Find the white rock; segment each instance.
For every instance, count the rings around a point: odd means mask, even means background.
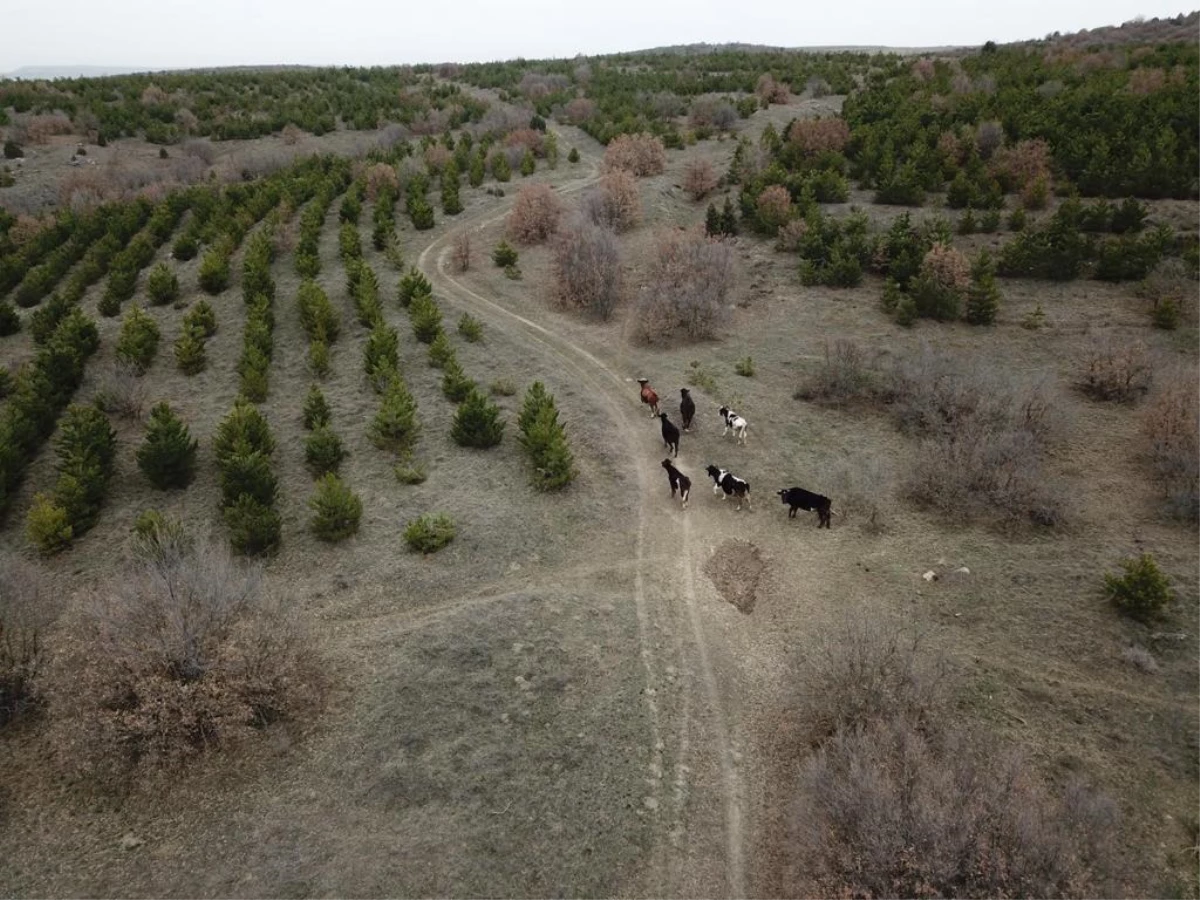
[[[923,573],[922,578],[927,582],[932,582],[936,580],[938,576],[934,570],[930,570]]]

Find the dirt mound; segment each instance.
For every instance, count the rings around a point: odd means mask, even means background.
[[[766,564],[758,547],[749,541],[739,540],[728,540],[719,546],[704,566],[704,571],[725,600],[747,615],[752,611],[756,602],[758,585]]]

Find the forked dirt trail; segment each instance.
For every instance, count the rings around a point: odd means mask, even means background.
[[[501,222],[508,211],[464,220],[421,252],[418,263],[442,299],[473,313],[515,345],[543,359],[549,359],[604,408],[614,443],[628,463],[622,483],[612,489],[638,491],[632,601],[636,609],[644,684],[642,695],[649,723],[650,795],[643,800],[656,826],[647,893],[657,896],[747,896],[743,827],[745,802],[728,712],[720,690],[722,674],[714,644],[720,640],[706,623],[696,588],[696,570],[700,563],[691,517],[661,500],[660,453],[646,434],[651,428],[636,396],[634,373],[618,371],[600,347],[587,347],[555,329],[513,311],[478,292],[451,273],[448,264],[451,241],[462,232],[481,233]],[[597,159],[588,158],[589,171],[556,187],[561,195],[578,193],[599,179]],[[693,491],[705,490],[697,479]]]

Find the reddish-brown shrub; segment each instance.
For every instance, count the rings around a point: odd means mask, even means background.
[[[684,191],[694,201],[701,200],[717,187],[719,180],[714,167],[708,159],[701,158],[690,161],[685,167],[682,185]]]
[[[776,249],[787,252],[794,252],[800,249],[801,243],[808,230],[808,223],[803,218],[793,218],[779,227],[777,234]]]
[[[368,167],[365,172],[366,197],[372,202],[376,200],[380,192],[385,186],[389,186],[398,191],[399,187],[399,178],[394,167],[385,163],[375,163]]]
[[[685,231],[674,230],[660,233],[635,312],[635,332],[638,339],[648,343],[666,343],[681,333],[689,339],[698,340],[712,338],[725,315],[726,300],[734,278],[732,249],[725,243],[706,237],[701,229]]]
[[[582,97],[577,97],[566,104],[559,117],[563,121],[568,124],[579,125],[585,123],[595,116],[596,110],[595,101]]]
[[[574,216],[556,234],[553,245],[558,300],[564,306],[585,311],[605,319],[612,315],[621,298],[623,282],[622,267],[616,239],[612,232],[588,221],[581,216]]]
[[[1194,373],[1181,369],[1159,379],[1159,385],[1148,403],[1143,423],[1143,431],[1148,440],[1150,457],[1172,514],[1194,522],[1200,515],[1200,396],[1197,392]]]
[[[1131,402],[1145,393],[1149,388],[1152,375],[1152,369],[1146,346],[1140,341],[1125,341],[1115,338],[1100,338],[1094,340],[1084,355],[1080,383],[1080,388],[1093,399],[1110,401]]]
[[[960,292],[964,292],[970,284],[970,264],[964,254],[950,246],[938,243],[928,251],[922,263],[921,274],[928,276],[939,286]]]
[[[850,132],[846,121],[839,117],[825,117],[814,119],[798,119],[792,124],[787,133],[788,140],[806,154],[813,155],[829,151],[842,152],[850,138]]]
[[[772,231],[787,222],[791,215],[792,209],[791,197],[787,189],[781,185],[771,185],[764,189],[757,198],[756,205],[757,214],[760,221]]]
[[[518,91],[531,100],[537,99],[565,89],[570,86],[570,81],[564,74],[549,74],[530,72],[526,72],[518,85]]]
[[[144,105],[164,105],[168,103],[170,99],[170,95],[164,90],[155,84],[152,83],[143,90],[140,97],[140,102]]]
[[[638,177],[659,174],[665,170],[666,162],[666,152],[661,140],[649,133],[619,135],[610,142],[606,149],[603,161],[604,171],[625,170]]]
[[[44,570],[8,551],[0,551],[0,729],[38,704],[39,679],[46,659],[42,637],[53,616],[53,595],[49,588]]]
[[[1167,74],[1162,68],[1148,68],[1142,67],[1132,71],[1129,79],[1128,88],[1131,93],[1142,96],[1152,94],[1165,87],[1167,83]]]
[[[584,196],[581,203],[581,211],[593,223],[619,233],[632,229],[640,223],[642,216],[641,198],[636,179],[625,171],[617,170],[603,176],[596,187]]]
[[[446,147],[440,144],[434,144],[426,148],[423,158],[427,169],[430,173],[435,175],[439,174],[452,157],[451,153]]]
[[[935,72],[935,68],[934,61],[929,58],[921,58],[913,62],[910,70],[912,75],[919,80],[927,82],[933,79]]]
[[[36,115],[30,118],[25,124],[26,140],[32,144],[44,144],[53,136],[73,133],[73,126],[69,118],[64,113],[56,112],[51,114]]]
[[[524,186],[520,189],[506,223],[506,236],[521,244],[532,244],[544,242],[556,229],[562,212],[561,203],[555,191],[548,185],[541,184]]]
[[[544,157],[543,138],[543,133],[535,129],[525,128],[510,132],[504,139],[504,147],[518,147],[523,151],[527,149],[533,152],[535,156]]]
[[[175,120],[181,131],[185,134],[191,134],[195,132],[199,125],[199,119],[191,110],[185,107],[177,110],[175,114]]]
[[[1013,188],[1020,190],[1041,178],[1048,182],[1050,177],[1050,149],[1048,143],[1040,138],[1019,141],[1015,146],[998,148],[992,158],[991,168],[994,175],[1003,176]]]
[[[769,73],[765,73],[759,77],[756,85],[755,92],[759,98],[767,104],[785,104],[789,102],[791,97],[790,86],[784,82],[776,81]]]

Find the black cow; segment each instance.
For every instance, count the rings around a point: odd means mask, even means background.
[[[662,437],[664,442],[668,449],[672,449],[675,457],[678,456],[679,449],[680,431],[669,419],[666,413],[660,413]]]
[[[738,509],[741,509],[742,499],[746,501],[748,508],[752,509],[750,497],[750,488],[748,482],[727,471],[712,465],[708,465],[706,471],[714,481],[714,494],[723,492],[722,497],[723,502],[730,495],[736,496],[739,502]]]
[[[818,527],[831,528],[831,500],[827,497],[799,487],[791,487],[777,492],[781,499],[782,503],[789,506],[789,518],[794,518],[798,509],[809,511],[815,510],[818,514]]]
[[[688,477],[675,467],[669,458],[663,460],[661,464],[668,474],[671,488],[671,495],[673,499],[678,489],[681,501],[682,508],[686,509],[690,495],[691,481]]]
[[[680,411],[682,423],[682,427],[685,432],[690,431],[690,427],[696,410],[695,404],[690,395],[689,389],[682,387],[681,392],[682,397],[680,405]]]

